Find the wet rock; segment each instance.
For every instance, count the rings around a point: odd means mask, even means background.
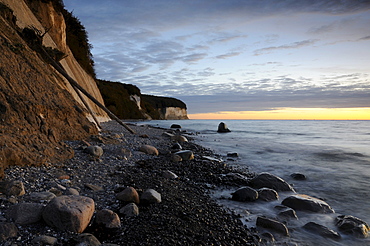
[[[288,208],[290,209],[287,209],[278,213],[278,216],[281,217],[288,219],[294,218],[292,219],[298,219],[297,215],[296,214],[295,210]]]
[[[175,179],[179,177],[174,173],[168,170],[167,170],[163,172],[163,177],[164,177],[168,179]]]
[[[88,233],[82,233],[73,238],[74,244],[72,245],[79,246],[100,246],[101,244],[99,240],[92,234]]]
[[[235,152],[229,152],[231,153],[227,153],[227,157],[239,157],[239,154]]]
[[[230,128],[229,130],[227,126],[224,122],[220,122],[222,123],[219,123],[217,132],[222,133],[232,132],[230,130]]]
[[[188,139],[186,137],[179,135],[173,135],[172,137],[171,135],[171,140],[174,141],[181,142],[179,143],[188,142]]]
[[[209,156],[202,156],[202,159],[205,160],[211,161],[214,162],[223,162],[221,161],[223,160],[219,159]]]
[[[138,149],[142,152],[147,154],[152,155],[158,156],[159,155],[159,151],[153,146],[149,145],[143,145]]]
[[[23,225],[27,225],[39,222],[42,218],[42,214],[44,206],[42,204],[36,203],[20,203],[10,207],[6,214],[6,218],[12,220],[17,224]]]
[[[191,160],[194,159],[194,155],[192,151],[190,150],[181,150],[183,151],[179,151],[174,154],[180,156],[183,161]]]
[[[50,226],[55,227],[60,230],[64,231],[65,230],[79,233],[83,232],[88,225],[93,215],[95,209],[95,205],[94,200],[88,197],[80,196],[73,196],[62,196],[54,198],[45,208],[42,215],[45,222]]]
[[[177,124],[172,124],[170,128],[181,129],[182,128],[181,125]]]
[[[102,209],[104,210],[99,210],[96,214],[95,222],[96,224],[104,226],[106,228],[112,229],[115,228],[120,228],[121,226],[120,218],[119,217],[116,213],[111,210],[107,209]]]
[[[22,181],[17,180],[13,180],[11,181],[6,181],[0,182],[0,192],[1,192],[8,196],[23,196],[25,193],[24,185]]]
[[[306,180],[307,178],[304,174],[298,173],[294,173],[290,175],[293,179],[298,180]]]
[[[85,150],[85,152],[93,156],[93,157],[100,158],[103,154],[103,149],[99,146],[88,146]]]
[[[272,201],[280,199],[278,194],[275,190],[268,188],[262,188],[257,190],[258,194],[258,199],[264,201]]]
[[[232,200],[244,202],[249,201],[254,201],[258,199],[258,192],[254,189],[250,187],[243,187],[237,190],[233,193],[232,194]]]
[[[54,193],[47,191],[43,192],[33,192],[29,194],[29,198],[31,201],[38,202],[50,201],[56,197],[56,195]]]
[[[175,151],[176,149],[177,151],[182,149],[182,146],[178,143],[174,143],[176,144],[172,145],[171,149]]]
[[[42,235],[37,237],[32,240],[33,245],[56,245],[57,241],[57,238],[45,235]]]
[[[296,210],[307,211],[321,213],[334,213],[334,210],[325,202],[321,200],[307,195],[298,194],[296,195],[292,195],[286,198],[282,201],[282,204],[288,207],[292,208]]]
[[[87,183],[83,185],[85,186],[85,187],[93,191],[100,192],[98,191],[103,191],[104,189],[103,187],[96,185],[88,183]]]
[[[268,229],[270,229],[281,234],[285,236],[289,236],[289,232],[286,226],[282,223],[278,221],[263,217],[257,217],[256,224],[258,226]]]
[[[3,241],[7,240],[8,238],[15,237],[18,235],[18,230],[15,224],[13,223],[6,223],[2,222],[1,224],[0,222],[0,242]]]
[[[127,217],[130,217],[139,215],[139,210],[138,206],[134,203],[130,203],[120,209],[119,212],[121,214]]]
[[[140,200],[143,204],[147,204],[160,203],[161,201],[161,194],[156,191],[153,189],[148,189],[144,192],[143,192],[140,198]]]
[[[368,224],[364,221],[356,217],[348,215],[341,215],[336,218],[336,225],[339,229],[342,232],[346,234],[351,234],[355,236],[355,237],[364,238],[368,237],[369,231],[370,229]]]
[[[290,191],[295,192],[293,188],[285,181],[279,177],[269,173],[262,173],[253,178],[250,183],[252,187],[257,189],[262,188],[269,188],[273,189],[278,192],[281,191]]]
[[[312,233],[319,235],[325,238],[329,238],[335,240],[340,240],[341,238],[340,234],[339,233],[334,231],[334,230],[329,229],[329,228],[322,225],[318,224],[314,222],[309,222],[303,226],[304,229],[311,232]]]
[[[140,201],[139,196],[135,188],[131,187],[127,187],[122,191],[117,194],[116,193],[116,198],[121,201],[124,202],[128,203],[132,202],[138,204],[139,204]]]
[[[267,232],[264,233],[263,234],[262,232],[261,237],[264,242],[271,243],[275,242],[275,238],[274,237],[271,233]]]

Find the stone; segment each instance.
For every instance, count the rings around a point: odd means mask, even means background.
[[[123,190],[124,191],[119,192],[116,196],[117,199],[123,202],[124,202],[128,203],[133,202],[137,204],[139,204],[140,201],[139,196],[135,188],[131,187],[128,187]]]
[[[168,170],[167,170],[163,172],[163,177],[167,178],[168,179],[177,179],[178,177],[176,174]]]
[[[79,246],[100,246],[101,244],[99,240],[92,234],[88,233],[82,233],[73,238],[73,241],[76,243],[72,245]]]
[[[179,151],[173,154],[180,156],[183,162],[184,161],[190,160],[194,159],[194,155],[192,151],[190,150],[181,150],[183,151]]]
[[[0,223],[0,242],[3,241],[7,240],[9,238],[16,237],[18,234],[18,230],[15,224],[13,223],[9,223],[4,222]]]
[[[223,161],[220,159],[215,158],[210,156],[202,156],[202,159],[205,160],[211,161],[214,162],[219,162],[219,163]]]
[[[172,124],[170,128],[181,129],[182,128],[181,125],[177,124]]]
[[[334,213],[334,210],[325,202],[321,200],[307,195],[298,194],[296,195],[292,195],[286,198],[282,201],[282,204],[288,207],[292,208],[296,210],[313,212],[320,213]]]
[[[256,224],[258,226],[268,229],[270,229],[281,234],[285,236],[289,236],[289,232],[287,227],[282,223],[278,221],[263,217],[257,217]]]
[[[33,245],[56,245],[57,241],[57,238],[45,235],[42,235],[37,237],[32,240]]]
[[[172,155],[171,156],[171,161],[175,162],[179,162],[183,160],[182,159],[181,156],[174,154]]]
[[[294,173],[290,175],[293,179],[298,180],[306,180],[307,178],[304,174],[298,173]]]
[[[67,190],[66,188],[65,195],[79,195],[79,191],[73,188],[68,188]]]
[[[266,241],[264,242],[271,244],[269,243],[273,243],[275,242],[275,238],[274,237],[271,233],[267,232],[261,234],[262,240]]]
[[[275,190],[268,188],[262,188],[257,190],[258,194],[258,199],[264,201],[272,201],[280,199],[278,194]]]
[[[106,228],[111,229],[116,228],[120,228],[121,226],[120,218],[119,217],[116,213],[111,210],[107,209],[101,209],[103,210],[99,210],[96,214],[95,221],[96,224],[104,226]]]
[[[144,191],[140,197],[140,201],[144,204],[148,204],[161,203],[161,194],[156,191],[153,189],[146,189],[148,190]]]
[[[44,209],[42,215],[44,220],[49,226],[54,227],[62,231],[69,231],[78,233],[82,233],[88,225],[93,215],[95,209],[95,205],[94,200],[88,197],[71,195],[73,196],[62,196],[54,198]]]
[[[153,146],[149,145],[143,145],[139,148],[139,152],[140,151],[147,154],[152,155],[158,156],[159,155],[159,151]]]
[[[23,196],[25,193],[24,185],[22,181],[17,180],[13,180],[11,181],[6,181],[0,182],[0,192],[1,192],[8,196]]]
[[[321,236],[325,238],[329,238],[335,240],[340,240],[341,238],[340,234],[339,233],[324,226],[316,223],[314,222],[309,222],[303,226],[304,229],[310,232]]]
[[[93,156],[93,157],[100,158],[103,154],[103,149],[99,146],[88,146],[85,150],[85,152]]]
[[[120,150],[119,148],[118,155],[128,159],[129,158],[133,157],[132,156],[132,153],[129,149],[125,148],[121,148]]]
[[[294,210],[290,208],[287,209],[278,213],[278,216],[285,218],[289,219],[288,218],[298,219],[297,215],[296,214],[295,210]]]
[[[171,148],[173,150],[181,150],[182,148],[182,147],[179,143],[175,143]]]
[[[269,173],[261,173],[252,179],[250,183],[252,187],[256,189],[263,188],[268,188],[273,189],[278,192],[281,191],[288,191],[295,192],[293,188],[285,181],[279,177]]]
[[[188,142],[188,139],[186,137],[179,135],[173,135],[172,137],[171,135],[171,140],[174,141],[181,142],[179,143],[184,142]]]
[[[364,238],[368,237],[369,231],[369,225],[364,221],[356,217],[348,215],[341,215],[336,218],[336,225],[339,229],[342,232],[346,234],[351,234],[359,238]]]
[[[84,184],[85,187],[91,190],[96,192],[103,191],[104,191],[104,188],[100,186],[88,183]]]
[[[244,187],[240,188],[233,193],[232,194],[232,200],[239,201],[243,202],[254,201],[258,199],[258,192],[254,189],[250,187]]]
[[[119,212],[119,213],[125,215],[123,216],[129,217],[138,216],[139,214],[139,210],[138,206],[134,203],[130,203],[120,209]]]
[[[29,198],[31,201],[38,202],[42,202],[46,201],[48,202],[55,198],[57,196],[54,193],[47,191],[43,192],[33,192],[29,194]]]
[[[42,214],[44,206],[42,204],[36,203],[20,203],[10,207],[6,214],[6,218],[9,219],[13,220],[16,224],[22,225],[26,225],[33,224],[39,222],[42,218]]]
[[[231,153],[227,153],[227,157],[239,157],[239,154],[235,152],[229,152]]]
[[[224,122],[220,122],[222,123],[219,123],[217,132],[222,133],[232,132],[230,130],[230,128],[229,130],[227,126]]]

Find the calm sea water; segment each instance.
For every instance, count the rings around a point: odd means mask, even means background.
[[[279,238],[280,242],[294,242],[301,245],[370,245],[370,240],[356,240],[345,235],[341,243],[315,236],[299,228],[307,222],[313,221],[336,230],[333,220],[337,215],[343,214],[356,216],[370,224],[370,121],[282,121],[238,120],[224,120],[231,132],[222,134],[217,133],[217,127],[221,120],[186,120],[184,121],[150,121],[145,124],[169,128],[173,123],[181,125],[183,130],[200,133],[195,137],[196,142],[224,156],[229,152],[237,152],[240,156],[232,165],[248,166],[251,172],[269,172],[282,178],[293,185],[297,193],[310,195],[325,200],[337,213],[333,215],[323,215],[298,212],[299,221],[288,221],[288,227],[292,229],[290,238]],[[264,215],[272,218],[276,216],[275,206],[280,203],[288,194],[280,193],[279,201],[267,203],[240,203],[221,198],[219,202],[243,216],[242,221],[250,227],[255,227],[255,220],[257,216]],[[307,176],[307,181],[294,181],[289,175],[296,172],[301,173]],[[214,193],[216,198],[230,197],[230,190],[219,190]]]

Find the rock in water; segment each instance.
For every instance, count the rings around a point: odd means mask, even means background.
[[[79,233],[83,232],[88,225],[93,215],[95,209],[95,205],[94,200],[88,197],[71,195],[73,196],[62,196],[54,198],[45,208],[42,215],[45,222],[50,226],[55,227],[60,230],[64,231],[65,230],[74,232]]]
[[[289,232],[286,226],[282,223],[275,220],[270,219],[263,217],[257,217],[256,224],[256,225],[261,227],[270,229],[275,231],[285,236],[289,236]]]
[[[353,235],[360,238],[364,238],[368,237],[369,232],[370,228],[368,224],[364,221],[356,217],[347,215],[341,215],[336,218],[336,225],[339,229],[341,231],[344,233]]]
[[[181,125],[177,124],[172,124],[170,128],[181,129],[182,128]]]
[[[264,188],[268,188],[273,189],[278,192],[281,191],[290,191],[295,192],[293,188],[285,181],[279,177],[276,176],[269,173],[262,173],[257,176],[250,181],[252,187],[257,189]]]
[[[258,199],[264,201],[271,201],[280,199],[278,194],[275,190],[268,188],[260,188],[262,189],[258,189]]]
[[[303,226],[303,228],[311,232],[319,235],[326,238],[330,238],[334,240],[340,240],[341,238],[341,237],[339,233],[332,230],[327,227],[324,226],[316,223],[314,222],[309,222]]]
[[[282,204],[288,207],[292,208],[296,210],[307,211],[321,213],[334,213],[334,210],[325,202],[321,200],[307,195],[297,194],[298,195],[293,195],[286,198],[282,201]]]
[[[232,132],[230,130],[230,128],[229,130],[227,126],[224,122],[220,122],[222,123],[219,123],[217,132],[222,133]]]
[[[232,200],[244,202],[249,201],[254,201],[258,199],[258,192],[252,188],[248,187],[243,187],[237,190],[233,193],[232,194]]]

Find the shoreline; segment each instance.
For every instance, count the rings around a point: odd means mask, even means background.
[[[12,205],[29,202],[30,193],[50,191],[63,195],[64,189],[58,190],[58,186],[77,189],[80,196],[86,196],[92,198],[95,203],[95,211],[109,209],[118,214],[121,221],[121,227],[115,230],[98,228],[94,222],[95,216],[84,232],[94,235],[102,244],[125,245],[258,245],[260,238],[254,231],[245,227],[237,216],[220,205],[210,196],[210,190],[214,187],[247,185],[246,181],[227,174],[236,173],[249,177],[253,175],[247,171],[234,168],[216,160],[204,158],[203,156],[218,157],[211,151],[190,141],[181,143],[183,149],[190,150],[194,153],[195,159],[186,161],[172,162],[170,150],[174,142],[168,137],[163,135],[166,129],[127,123],[138,133],[134,135],[129,133],[116,122],[103,123],[101,134],[90,138],[88,144],[101,146],[105,153],[98,159],[93,158],[84,152],[85,143],[80,141],[70,141],[66,142],[75,150],[75,157],[63,163],[38,167],[10,167],[5,171],[7,180],[19,180],[23,182],[26,194],[12,199],[3,195],[1,200],[2,204],[0,210],[3,218]],[[58,239],[56,245],[70,245],[78,235],[70,232],[63,232],[47,226],[44,221],[24,226],[17,225],[18,231],[17,237],[11,237],[5,240],[9,243],[22,243],[19,245],[29,245],[37,236],[44,235]],[[138,191],[139,195],[148,189],[153,189],[161,194],[162,202],[155,204],[145,205],[139,204],[139,215],[134,217],[126,217],[118,211],[125,205],[116,199],[116,194],[126,187],[133,187]],[[156,156],[149,155],[138,151],[141,145],[150,145],[157,148],[160,154]],[[168,170],[175,174],[179,177],[174,179],[164,177],[163,173]],[[93,190],[86,184],[92,184],[103,189]],[[191,135],[185,133],[186,138],[190,139]],[[40,201],[44,206],[48,202]],[[63,175],[66,179],[60,179]],[[7,222],[11,221],[2,219]]]

